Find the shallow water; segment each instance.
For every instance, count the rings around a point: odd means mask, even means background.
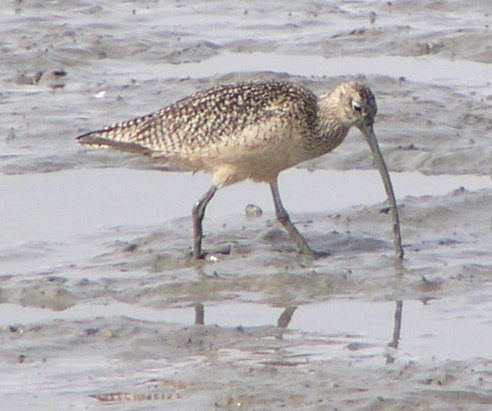
[[[225,52],[214,56],[202,62],[187,62],[179,65],[171,64],[156,64],[149,66],[144,64],[136,69],[142,80],[149,77],[162,75],[166,77],[179,79],[208,77],[223,74],[225,66],[230,71],[240,73],[270,71],[303,77],[320,77],[356,76],[361,74],[361,69],[366,76],[374,75],[405,79],[414,82],[443,86],[453,86],[457,90],[468,92],[480,92],[485,96],[491,95],[492,89],[490,81],[492,74],[492,68],[489,63],[484,63],[462,60],[453,60],[438,58],[421,58],[398,56],[365,57],[361,56],[326,57],[309,55],[286,55],[272,52],[244,53]],[[124,65],[120,67],[112,65],[105,67],[105,71],[114,71],[117,76],[135,77],[135,67]]]
[[[100,409],[113,392],[123,396],[108,407],[120,410],[187,409],[231,409],[486,410],[492,406],[491,346],[492,158],[490,18],[492,7],[489,1],[376,1],[280,3],[276,1],[200,2],[69,0],[14,2],[0,9],[1,54],[0,201],[0,394],[3,406],[15,410]],[[205,246],[214,258],[198,265],[190,260],[190,206],[210,185],[210,176],[155,171],[163,166],[132,156],[82,150],[73,142],[76,134],[153,111],[202,87],[225,82],[273,78],[302,82],[320,95],[342,80],[364,74],[378,99],[377,135],[391,174],[400,206],[406,260],[400,264],[393,257],[390,218],[385,212],[384,192],[365,143],[356,131],[333,153],[280,175],[280,190],[294,221],[314,248],[331,252],[331,257],[314,261],[299,256],[274,218],[268,187],[246,182],[220,191],[207,212]],[[265,212],[257,219],[247,219],[243,210],[251,202]],[[145,401],[146,394],[156,394],[159,400]],[[215,250],[231,250],[225,257]]]
[[[191,207],[208,188],[211,183],[210,175],[197,174],[115,169],[79,169],[47,174],[0,175],[0,179],[5,195],[0,210],[3,215],[15,215],[16,219],[3,219],[0,223],[0,247],[14,246],[23,242],[64,241],[76,235],[86,235],[98,230],[108,230],[119,226],[132,227],[155,225],[181,217],[191,218]],[[347,171],[321,170],[310,172],[304,169],[293,169],[282,173],[279,181],[284,202],[289,211],[296,213],[330,213],[339,209],[364,204],[373,204],[385,201],[385,194],[378,172],[374,170],[351,170]],[[455,176],[445,175],[434,176],[411,172],[391,174],[397,198],[409,196],[443,195],[463,187],[471,191],[485,188],[492,188],[492,178],[484,176],[462,175]],[[253,203],[271,215],[274,209],[268,185],[245,182],[219,191],[207,210],[207,220],[243,215],[246,204]]]
[[[312,362],[333,359],[356,359],[373,364],[383,364],[389,355],[401,360],[425,361],[434,360],[468,360],[476,358],[489,358],[492,354],[492,325],[490,318],[492,307],[491,290],[487,288],[464,298],[446,298],[425,302],[410,300],[400,302],[402,313],[397,324],[394,317],[397,302],[385,301],[369,301],[338,299],[296,306],[284,338],[302,344],[289,349],[293,358]],[[193,307],[158,309],[123,303],[80,304],[61,311],[7,304],[0,304],[1,327],[12,326],[12,317],[24,327],[34,324],[45,324],[54,321],[86,321],[96,317],[100,319],[118,317],[157,323],[162,322],[190,326],[195,324],[195,311]],[[250,328],[275,325],[284,309],[259,303],[236,301],[209,305],[204,308],[205,324],[229,328],[240,327]],[[396,326],[400,327],[400,335],[396,342],[398,350],[389,347]],[[258,361],[243,352],[243,361]],[[460,314],[455,312],[459,306]]]

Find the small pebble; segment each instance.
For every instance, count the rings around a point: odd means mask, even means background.
[[[261,208],[260,207],[253,204],[247,204],[245,208],[245,213],[247,218],[250,219],[258,218],[258,217],[262,216],[263,212]]]

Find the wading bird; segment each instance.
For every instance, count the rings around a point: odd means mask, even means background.
[[[194,235],[193,254],[195,258],[203,258],[202,247],[202,224],[206,207],[218,189],[247,179],[270,184],[277,218],[287,231],[301,253],[315,256],[322,255],[313,250],[292,223],[281,201],[277,180],[280,172],[299,163],[326,154],[341,144],[352,126],[356,126],[366,138],[383,181],[392,212],[395,247],[397,256],[403,259],[398,211],[390,178],[373,130],[374,121],[377,110],[375,97],[367,85],[356,81],[343,82],[330,93],[318,97],[305,87],[286,81],[267,81],[220,85],[199,91],[163,108],[156,112],[81,135],[77,139],[80,144],[92,146],[107,147],[140,153],[196,171],[202,170],[213,174],[213,185],[194,206],[192,211]]]

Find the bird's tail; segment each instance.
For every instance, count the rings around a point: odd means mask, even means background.
[[[137,136],[145,126],[145,122],[152,116],[148,115],[124,122],[118,123],[108,127],[99,130],[93,131],[80,135],[76,139],[79,144],[87,146],[100,147],[110,147],[125,151],[135,152],[145,154],[149,154],[150,150],[141,144],[140,145]]]

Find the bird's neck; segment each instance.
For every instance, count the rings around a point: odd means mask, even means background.
[[[320,96],[318,100],[318,134],[317,138],[322,141],[325,152],[328,152],[332,150],[342,143],[349,131],[350,125],[346,124],[341,120],[342,116],[340,112],[341,108],[335,103],[336,99],[333,99],[331,95]]]

